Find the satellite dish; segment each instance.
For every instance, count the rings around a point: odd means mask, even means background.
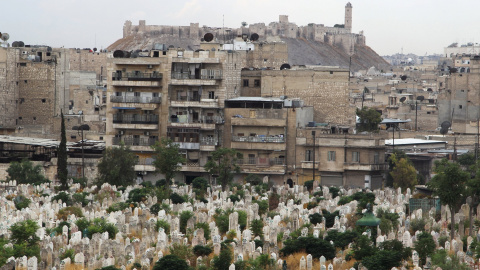
[[[7,41],[9,38],[9,34],[7,33],[2,33],[1,38],[3,41]]]
[[[214,37],[212,33],[206,33],[204,36],[204,40],[207,42],[211,42],[212,41]]]
[[[419,101],[423,101],[425,99],[424,96],[418,96],[416,99]]]
[[[97,50],[97,48],[93,48],[93,51],[96,52]]]
[[[429,92],[433,92],[432,88],[428,88],[427,91]]]
[[[443,128],[447,128],[445,129],[449,130],[447,129],[451,127],[451,122],[447,121],[443,121],[445,122],[442,122],[441,127]]]
[[[395,74],[394,73],[393,78],[396,78],[397,75]]]
[[[123,58],[125,56],[124,51],[120,50],[116,50],[115,52],[114,50],[113,57],[116,58]]]
[[[280,68],[280,70],[289,69],[292,67],[287,63],[283,64],[282,64]]]
[[[257,41],[259,39],[259,35],[257,33],[253,33],[250,38],[251,41]]]
[[[406,97],[401,97],[400,100],[401,104],[402,103],[406,100]]]
[[[405,75],[403,75],[400,77],[402,81],[405,81],[407,78],[407,76]]]

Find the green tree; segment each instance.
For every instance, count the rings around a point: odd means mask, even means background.
[[[463,171],[457,163],[450,162],[446,159],[435,162],[434,170],[436,174],[427,184],[428,187],[433,190],[433,194],[439,197],[442,204],[447,205],[449,208],[451,213],[451,225],[452,227],[450,237],[452,241],[454,237],[454,226],[455,222],[454,215],[458,207],[463,201],[467,191],[465,185],[470,178],[470,176],[467,172]]]
[[[212,153],[212,158],[205,164],[204,169],[209,173],[213,175],[217,175],[220,182],[222,186],[222,190],[225,191],[232,180],[234,175],[234,172],[238,173],[240,172],[240,168],[237,163],[239,157],[242,155],[234,149],[224,148],[220,148],[213,152]]]
[[[395,188],[401,187],[404,191],[408,188],[413,188],[417,183],[417,174],[415,168],[408,159],[404,158],[397,158],[395,153],[389,157],[394,165],[393,170],[389,172],[393,179],[393,184]]]
[[[171,182],[175,175],[181,168],[181,164],[186,161],[180,153],[179,149],[179,145],[175,143],[170,139],[166,138],[162,138],[160,142],[156,141],[155,145],[151,146],[155,153],[154,155],[155,159],[153,163],[155,167],[157,172],[163,173],[168,184]]]
[[[232,252],[231,251],[226,244],[222,243],[221,246],[221,251],[219,255],[219,256],[214,257],[213,261],[213,265],[215,270],[228,270],[233,258]]]
[[[359,132],[368,131],[366,132],[378,131],[379,127],[378,126],[382,120],[381,118],[381,114],[374,109],[372,108],[363,107],[361,110],[357,109],[356,113],[359,118],[358,130]]]
[[[283,247],[280,251],[283,256],[287,256],[291,254],[303,251],[307,253],[307,254],[311,254],[314,258],[318,258],[323,255],[328,260],[332,260],[335,256],[335,250],[334,246],[327,241],[321,238],[316,238],[312,236],[306,237],[300,237],[296,239],[286,240]]]
[[[123,143],[118,147],[110,147],[106,149],[101,160],[98,164],[98,180],[99,184],[108,183],[112,185],[124,186],[128,185],[133,184],[136,177],[134,167],[137,161],[135,155],[130,151],[129,147],[126,147]]]
[[[39,184],[44,183],[48,181],[42,173],[42,167],[39,165],[34,166],[32,162],[26,159],[25,159],[20,162],[11,162],[9,167],[7,170],[8,175],[7,177],[7,181],[16,180],[17,184]]]
[[[61,186],[60,187],[61,190],[67,190],[68,188],[68,183],[67,154],[67,149],[66,142],[67,142],[66,138],[65,125],[63,112],[61,112],[61,140],[58,149],[57,158],[58,156],[57,171],[57,176]]]
[[[166,255],[160,259],[156,262],[153,268],[153,270],[189,270],[189,267],[186,261],[174,255]]]
[[[417,240],[415,243],[415,250],[417,251],[419,256],[421,260],[421,264],[419,265],[423,265],[426,264],[426,260],[427,256],[431,256],[434,253],[436,246],[435,242],[431,234],[430,234],[426,232],[423,232],[418,235]]]
[[[12,225],[9,229],[11,233],[10,239],[14,247],[14,257],[21,257],[25,256],[30,257],[35,256],[40,259],[40,249],[39,244],[40,238],[36,235],[36,231],[39,229],[39,225],[35,221],[31,220],[27,220],[19,222]]]
[[[255,236],[259,236],[263,238],[263,229],[264,225],[262,220],[260,219],[256,219],[251,222],[251,230],[253,235]]]

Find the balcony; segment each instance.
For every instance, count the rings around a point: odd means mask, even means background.
[[[232,136],[232,141],[237,142],[249,142],[276,143],[283,143],[285,142],[285,138],[283,137],[278,137],[270,136],[261,135],[257,136]]]
[[[221,117],[217,116],[204,116],[200,117],[197,119],[192,119],[192,116],[186,115],[171,115],[170,120],[170,125],[174,127],[197,127],[204,130],[213,130],[216,128],[216,124],[221,124],[223,123],[223,119]],[[176,117],[171,117],[174,116]]]
[[[313,167],[313,161],[301,161],[301,168],[304,169],[313,169],[314,165]],[[315,169],[318,170],[319,168],[319,161],[316,161],[315,164]]]
[[[344,170],[359,171],[383,171],[388,169],[388,164],[378,164],[358,163],[344,163]]]
[[[116,137],[112,138],[112,145],[120,145],[122,141],[125,145],[130,147],[130,150],[135,151],[153,151],[151,147],[150,146],[155,144],[158,139],[159,138],[139,137],[126,136],[122,137]],[[152,165],[150,164],[142,164],[145,165]]]
[[[200,150],[203,151],[215,151],[216,146],[218,145],[218,141],[216,138],[210,137],[202,137],[200,141]]]
[[[113,72],[112,75],[112,81],[159,81],[163,78],[163,74],[161,73],[155,72],[151,73],[147,73],[136,71],[132,72]]]
[[[218,70],[202,69],[200,74],[192,74],[189,72],[172,72],[171,77],[172,78],[171,83],[173,85],[217,85],[217,80],[221,80],[223,76],[222,70]]]
[[[262,118],[261,119],[257,118],[244,118],[234,117],[232,118],[231,119],[231,125],[234,126],[259,126],[280,127],[285,127],[286,125],[286,119]]]
[[[238,165],[239,165],[244,173],[252,173],[281,174],[285,174],[285,158],[248,158],[244,159],[237,160]]]
[[[182,149],[195,150],[199,150],[200,148],[200,143],[196,142],[173,142],[178,145],[179,145],[179,148]]]
[[[182,164],[180,171],[185,172],[205,172],[204,168],[200,164],[199,162],[187,162],[184,164]]]
[[[113,118],[113,129],[143,129],[154,130],[158,129],[158,123],[159,119],[158,115],[150,114],[145,115],[129,114],[115,114]]]
[[[160,104],[161,102],[161,97],[148,97],[128,96],[119,96],[111,95],[109,100],[113,103],[147,103],[147,104],[151,103],[156,104]]]
[[[188,98],[190,99],[180,100],[173,100],[170,102],[170,106],[173,107],[191,107],[210,108],[217,108],[219,107],[218,103],[218,99],[206,99],[208,98],[202,99],[204,98],[200,99]]]

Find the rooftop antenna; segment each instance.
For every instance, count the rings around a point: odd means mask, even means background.
[[[222,25],[223,33],[224,45],[226,41],[225,40],[225,34],[224,19],[224,13],[222,16]]]

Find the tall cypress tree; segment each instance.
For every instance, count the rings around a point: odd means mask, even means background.
[[[66,139],[65,125],[63,111],[61,113],[61,141],[58,150],[58,155],[57,172],[58,178],[60,182],[62,191],[63,190],[67,190],[68,188],[67,180],[68,180],[67,158],[67,154]]]

